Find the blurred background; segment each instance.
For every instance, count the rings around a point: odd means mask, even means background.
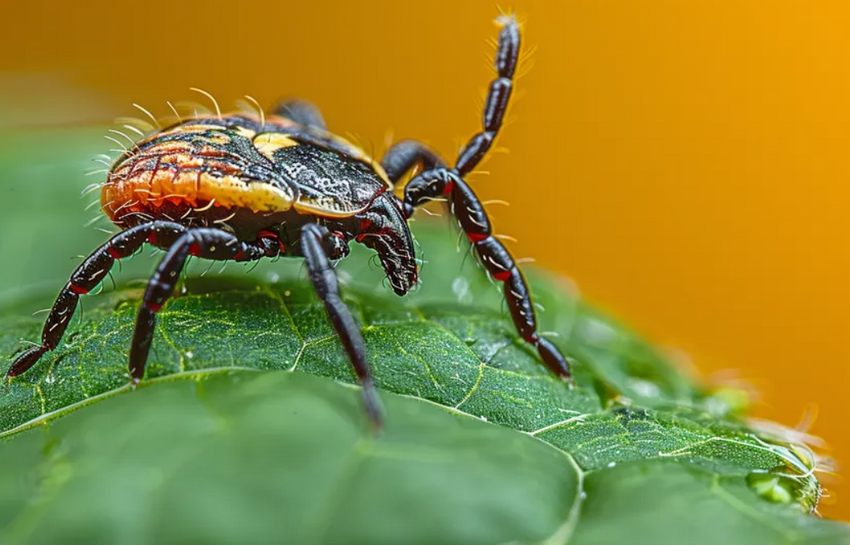
[[[758,393],[752,413],[823,437],[837,461],[850,468],[850,435],[846,427],[850,381],[850,43],[850,8],[845,2],[701,1],[655,0],[651,2],[516,0],[510,6],[526,21],[525,46],[535,47],[499,145],[510,153],[494,155],[471,180],[483,199],[505,199],[511,206],[491,206],[498,231],[518,238],[514,252],[573,279],[584,296],[696,366],[707,383],[745,381]],[[165,117],[166,101],[199,100],[189,87],[205,88],[225,106],[248,93],[267,105],[281,96],[299,96],[319,104],[332,130],[353,134],[379,157],[389,136],[422,138],[452,159],[461,143],[478,128],[485,87],[491,76],[489,39],[496,36],[496,6],[489,0],[254,2],[87,2],[83,5],[18,3],[5,9],[0,52],[0,250],[4,282],[0,299],[15,298],[25,289],[56,289],[76,264],[72,259],[106,236],[81,226],[98,212],[76,195],[98,176],[85,178],[92,154],[107,150],[103,125],[120,116],[136,116],[134,101]],[[830,493],[819,509],[826,516],[850,519],[850,499],[834,477],[822,476]],[[57,188],[30,181],[75,168],[79,185]],[[67,269],[38,267],[43,253],[67,255]],[[45,202],[62,202],[62,210],[45,220]]]

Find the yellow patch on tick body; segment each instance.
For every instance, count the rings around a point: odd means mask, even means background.
[[[319,215],[329,217],[349,217],[359,212],[365,211],[366,206],[353,210],[338,207],[335,201],[330,197],[324,196],[312,199],[307,199],[302,196],[294,204],[295,210],[302,214]]]
[[[237,125],[228,127],[216,122],[205,124],[194,121],[169,127],[139,143],[138,149],[127,153],[114,165],[102,190],[101,199],[103,211],[118,224],[125,215],[140,213],[156,217],[161,206],[172,205],[202,212],[208,208],[243,208],[259,213],[283,212],[294,208],[299,213],[335,217],[348,217],[367,209],[369,202],[365,197],[356,203],[344,202],[329,195],[296,195],[289,186],[250,181],[243,173],[243,161],[236,149],[227,147],[235,138],[244,138],[250,141],[258,153],[274,163],[277,150],[303,145],[288,131],[292,128],[304,129],[291,120],[275,116],[254,119],[253,115],[244,115],[263,126],[264,130]],[[369,165],[386,187],[377,192],[392,191],[393,186],[380,164],[367,155],[364,150],[342,138],[320,129],[309,128],[310,136],[319,140],[319,147],[329,146],[350,159]],[[210,115],[200,119],[211,119]]]
[[[245,127],[240,126],[235,129],[237,134],[248,139],[253,139],[256,134],[256,132],[252,130]]]
[[[280,149],[300,145],[297,141],[292,139],[289,135],[273,132],[259,134],[253,141],[254,147],[263,155],[270,160],[274,160],[273,153]]]

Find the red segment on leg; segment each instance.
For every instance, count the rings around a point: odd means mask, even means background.
[[[508,271],[503,271],[495,273],[492,274],[493,278],[499,281],[503,282],[509,279],[511,275],[511,270],[506,270]]]
[[[278,234],[268,230],[260,230],[257,235],[257,240],[262,239],[271,239],[275,241],[278,245],[281,253],[285,253],[285,245],[281,240]]]

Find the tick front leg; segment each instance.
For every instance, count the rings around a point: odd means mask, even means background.
[[[504,246],[493,234],[490,219],[482,203],[462,176],[475,168],[490,148],[502,124],[511,94],[514,76],[519,57],[520,40],[519,27],[514,18],[506,17],[499,22],[503,25],[499,37],[495,66],[498,76],[491,82],[482,119],[483,129],[472,137],[459,155],[454,168],[439,167],[424,171],[412,179],[405,188],[404,213],[409,217],[418,206],[438,197],[447,198],[451,211],[474,247],[479,260],[494,279],[504,283],[504,294],[515,326],[522,338],[535,347],[546,366],[554,373],[565,380],[571,380],[570,368],[566,359],[552,343],[539,335],[534,308],[528,286],[514,259]]]
[[[536,317],[529,288],[512,255],[493,234],[490,219],[483,205],[469,185],[453,170],[439,169],[423,173],[412,180],[406,189],[405,210],[411,211],[417,206],[439,195],[447,195],[451,211],[475,249],[479,260],[494,279],[504,283],[504,295],[517,330],[524,340],[536,347],[542,360],[553,373],[566,380],[571,380],[570,368],[566,359],[550,341],[540,336],[537,330]]]
[[[116,259],[126,258],[132,255],[147,242],[158,244],[169,244],[175,240],[185,231],[185,227],[171,222],[155,221],[130,228],[117,234],[87,257],[72,274],[69,281],[61,290],[49,314],[43,329],[41,344],[26,351],[18,356],[6,373],[7,379],[22,374],[32,367],[46,352],[55,349],[63,336],[75,311],[80,295],[88,293],[104,279],[111,269]]]
[[[498,133],[501,128],[508,106],[514,84],[513,80],[519,60],[520,45],[521,41],[518,22],[511,16],[504,16],[498,20],[502,27],[499,36],[495,64],[497,76],[490,84],[483,114],[483,130],[474,135],[468,142],[457,158],[455,169],[461,176],[467,174],[477,166],[490,148]]]
[[[217,229],[199,228],[186,231],[171,245],[148,283],[138,315],[130,349],[129,362],[129,372],[134,383],[138,383],[143,377],[156,323],[156,315],[168,299],[172,296],[187,258],[191,255],[206,259],[217,260],[253,261],[265,257],[273,257],[279,253],[279,247],[277,241],[270,238],[261,238],[254,242],[241,241],[231,234]]]
[[[365,344],[359,329],[347,307],[340,297],[337,278],[330,264],[328,257],[334,249],[333,235],[325,228],[315,224],[306,224],[301,231],[301,246],[311,281],[319,298],[323,301],[328,316],[345,349],[355,373],[361,385],[363,401],[369,418],[374,428],[379,429],[382,423],[382,417],[378,395],[366,359]]]

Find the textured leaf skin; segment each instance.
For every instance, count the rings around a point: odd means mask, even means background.
[[[850,542],[846,526],[800,515],[780,504],[754,501],[752,492],[740,478],[717,475],[694,466],[667,461],[653,460],[620,465],[609,470],[590,473],[583,481],[583,488],[587,493],[578,524],[570,542],[577,545],[621,543],[668,545],[713,545],[717,544],[740,545],[778,543],[830,544]]]
[[[303,373],[237,373],[198,382],[183,381],[154,385],[100,404],[110,410],[84,410],[6,444],[1,448],[0,525],[6,543],[155,543],[159,544],[302,543],[459,543],[489,543],[546,538],[542,530],[558,526],[577,494],[577,472],[556,449],[510,430],[451,415],[420,402],[385,395],[387,408],[394,416],[379,439],[363,433],[366,423],[355,391]],[[452,483],[453,494],[446,494],[447,483]],[[474,517],[457,515],[472,510]]]
[[[535,300],[543,305],[542,330],[557,332],[556,344],[573,356],[578,386],[572,390],[551,377],[514,332],[494,287],[456,248],[454,236],[440,226],[416,230],[425,263],[422,290],[402,301],[382,289],[380,271],[369,269],[367,252],[356,251],[337,269],[346,283],[345,297],[361,324],[388,413],[388,430],[379,438],[370,437],[354,391],[316,375],[352,383],[352,374],[297,261],[262,264],[250,277],[188,281],[186,293],[163,308],[145,386],[128,393],[125,356],[141,289],[132,287],[85,298],[84,318],[72,325],[63,343],[27,375],[17,378],[0,402],[0,543],[67,543],[71,537],[93,543],[850,543],[848,527],[805,514],[815,506],[820,491],[805,451],[747,427],[725,395],[706,391],[639,337],[585,305],[567,282],[531,272]],[[0,353],[8,364],[23,339],[36,340],[44,316],[30,317],[31,311],[48,306],[70,268],[66,252],[39,258],[57,280],[35,297],[7,296],[0,322]],[[145,254],[126,264],[122,278],[144,278],[153,263]],[[51,174],[57,193],[84,185],[57,166]],[[104,238],[86,231],[72,243],[85,252]],[[69,216],[60,215],[32,228],[64,230]],[[15,163],[0,163],[0,170],[30,179],[34,174]],[[30,278],[15,270],[0,273],[7,282]]]

